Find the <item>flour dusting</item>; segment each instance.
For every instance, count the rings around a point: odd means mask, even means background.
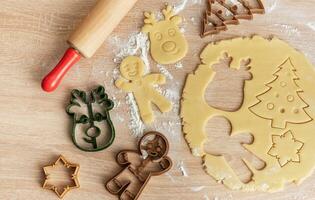
[[[270,13],[274,10],[275,10],[278,4],[278,0],[266,0],[264,3],[264,4],[266,8],[266,12],[269,13]]]
[[[211,199],[207,196],[209,195],[204,194],[206,195],[203,196],[204,200],[209,200]]]
[[[182,160],[178,162],[177,167],[181,172],[182,174],[182,176],[187,177],[188,177],[188,174],[184,166],[184,162]]]
[[[140,116],[139,115],[139,111],[134,97],[132,93],[128,93],[127,97],[126,98],[126,102],[129,107],[130,111],[130,118],[131,116],[129,127],[132,132],[132,135],[137,138],[142,136],[143,134],[144,128],[144,124],[141,120]]]
[[[284,33],[289,36],[300,36],[301,34],[298,28],[291,25],[285,24],[274,24],[273,26],[281,28],[281,29],[278,30],[283,33]]]
[[[315,31],[315,22],[311,22],[307,23],[307,26],[314,31]]]
[[[239,1],[237,0],[230,0],[228,1],[235,5],[242,6],[244,5]]]
[[[200,186],[196,187],[193,187],[190,189],[194,192],[198,192],[202,191],[205,187],[206,186]]]
[[[149,49],[150,43],[146,34],[140,32],[138,33],[134,33],[130,35],[126,41],[121,39],[117,36],[114,36],[111,40],[112,46],[117,48],[113,50],[115,54],[114,62],[118,65],[122,62],[123,59],[129,56],[138,56],[142,59],[146,66],[145,73],[148,73],[150,70],[149,53]],[[132,93],[128,93],[125,100],[129,108],[130,119],[128,127],[131,131],[131,134],[135,137],[141,137],[145,128],[144,124],[141,119],[136,101]],[[113,81],[119,78],[120,74],[118,67],[112,71]]]
[[[110,40],[113,45],[117,47],[118,47],[118,52],[114,50],[114,52],[116,55],[114,59],[114,62],[118,64],[121,63],[122,60],[128,56],[130,56],[137,55],[141,57],[144,62],[146,67],[146,71],[148,72],[150,67],[149,56],[149,49],[150,43],[147,34],[145,34],[141,32],[137,33],[134,33],[130,35],[127,41],[124,41],[120,39],[120,38],[116,36],[114,37]]]
[[[175,64],[175,68],[178,69],[182,69],[183,67],[183,66],[182,62],[179,62]]]
[[[181,0],[180,2],[173,7],[175,15],[176,14],[177,14],[184,10],[188,5],[202,4],[202,0]]]
[[[182,0],[180,3],[174,6],[174,10],[175,14],[177,14],[183,10],[184,10],[187,5],[188,1],[189,0]]]
[[[173,108],[169,113],[162,113],[153,105],[155,120],[152,124],[144,124],[141,118],[137,104],[133,93],[128,93],[125,98],[121,103],[127,106],[129,115],[124,118],[117,118],[116,121],[128,123],[128,128],[130,129],[131,135],[138,138],[142,136],[144,132],[147,132],[151,130],[160,132],[166,135],[172,145],[174,146],[181,143],[183,139],[181,129],[181,117],[178,115],[179,111],[181,95],[181,84],[177,81],[175,79],[173,75],[165,65],[154,64],[160,73],[166,76],[167,80],[166,84],[161,86],[157,84],[154,88],[166,98],[172,102]],[[118,66],[112,70],[112,76],[115,81],[120,77],[119,65],[127,56],[139,56],[144,61],[146,68],[145,74],[151,72],[151,61],[149,49],[150,49],[150,42],[147,34],[135,32],[131,34],[127,39],[121,38],[118,36],[111,37],[109,41],[110,41],[113,47],[113,53],[115,54],[114,61]],[[174,6],[174,10],[176,14],[182,11],[189,6],[196,4],[202,4],[203,0],[178,0],[179,3]],[[184,165],[184,161],[180,159],[178,155],[172,155],[175,163],[178,163],[177,168],[185,178],[188,175]],[[183,64],[179,62],[172,66],[172,70],[178,70],[183,68]],[[178,182],[170,173],[165,174],[170,178],[173,183]],[[156,13],[157,19],[163,19],[164,17],[160,11]],[[180,27],[180,32],[185,32],[185,27]],[[170,154],[177,154],[173,150]],[[121,93],[119,90],[117,93]]]
[[[158,64],[157,67],[159,70],[167,79],[172,80],[174,79],[173,75],[165,68],[165,66]]]

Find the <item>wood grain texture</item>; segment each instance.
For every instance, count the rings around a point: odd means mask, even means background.
[[[115,154],[121,149],[130,148],[136,148],[136,139],[129,134],[128,123],[119,121],[121,115],[128,119],[128,106],[124,103],[125,93],[118,93],[111,78],[105,75],[107,71],[111,73],[117,65],[113,62],[114,54],[110,39],[105,43],[93,58],[81,61],[67,76],[61,87],[53,94],[44,94],[39,86],[42,78],[56,63],[67,47],[66,40],[70,34],[93,6],[97,0],[0,0],[0,84],[1,88],[0,99],[0,199],[7,200],[38,199],[52,200],[57,198],[54,193],[41,188],[43,177],[42,167],[50,163],[62,153],[69,161],[81,164],[80,175],[81,188],[68,194],[65,199],[83,200],[87,199],[100,200],[105,199],[109,200],[116,199],[105,190],[104,184],[119,168],[114,159]],[[266,1],[267,7],[266,15],[256,15],[253,21],[243,21],[237,26],[230,26],[228,31],[220,34],[203,39],[199,38],[200,28],[199,19],[205,8],[201,5],[191,5],[180,14],[186,18],[184,25],[190,48],[189,53],[183,61],[184,68],[179,70],[172,67],[167,68],[178,82],[183,86],[186,75],[194,70],[199,62],[198,54],[208,42],[240,36],[248,36],[254,34],[259,34],[265,36],[275,35],[284,40],[303,52],[315,64],[314,30],[310,27],[315,25],[315,0],[306,0],[302,1],[288,0],[275,1],[277,5],[271,10],[274,0]],[[188,175],[184,177],[176,166],[166,175],[153,178],[144,192],[140,199],[160,200],[165,199],[199,200],[206,199],[250,200],[254,199],[287,200],[310,200],[315,199],[315,174],[306,180],[298,187],[293,184],[287,186],[284,191],[272,194],[266,193],[248,193],[232,191],[217,183],[202,170],[201,159],[192,156],[181,134],[170,140],[172,147],[170,155],[175,161],[182,160]],[[74,88],[91,89],[97,84],[105,83],[108,94],[116,94],[116,98],[123,103],[111,114],[117,129],[117,137],[115,143],[107,150],[96,153],[85,153],[75,148],[70,139],[70,120],[64,110],[69,100],[70,91]],[[141,28],[143,22],[142,12],[146,10],[157,11],[163,7],[163,1],[149,0],[142,0],[137,3],[135,7],[115,30],[111,37],[118,36],[124,39]],[[173,128],[180,132],[180,126],[176,124]],[[180,0],[169,0],[168,3],[178,3]],[[158,71],[154,63],[151,71]],[[164,117],[172,120],[177,115]],[[164,133],[170,138],[170,133]]]

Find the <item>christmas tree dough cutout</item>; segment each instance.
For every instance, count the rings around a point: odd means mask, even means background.
[[[259,101],[258,103],[250,107],[251,111],[258,116],[271,121],[271,126],[275,128],[279,128],[283,129],[287,127],[287,123],[293,123],[297,124],[306,123],[312,120],[312,119],[304,109],[310,106],[302,99],[300,95],[303,91],[296,82],[299,79],[296,74],[296,70],[293,65],[289,57],[278,69],[274,74],[275,78],[265,86],[269,87],[266,91],[256,97]]]
[[[313,147],[315,143],[315,119],[315,95],[314,91],[315,79],[315,72],[314,68],[304,55],[283,41],[275,38],[269,40],[259,36],[255,36],[251,38],[237,38],[208,44],[200,55],[201,63],[194,72],[188,75],[183,92],[181,104],[181,113],[184,135],[193,155],[201,158],[206,172],[217,181],[234,190],[251,191],[262,191],[273,192],[281,190],[289,183],[300,183],[313,173],[315,166],[315,160]],[[253,138],[253,142],[241,144],[248,151],[265,163],[265,167],[259,168],[249,161],[250,159],[243,159],[252,176],[250,181],[244,182],[230,162],[232,151],[229,155],[206,150],[208,146],[214,143],[213,134],[206,125],[217,117],[225,118],[229,123],[231,130],[229,131],[231,138],[238,138],[244,133],[249,133]],[[237,72],[241,67],[242,60],[250,59],[250,67],[249,71],[253,79],[244,81],[242,90],[236,89],[227,90],[232,84],[227,81],[235,81],[233,75],[221,78],[220,82],[215,90],[210,90],[210,85],[215,83],[216,73],[213,66],[218,65],[224,57],[224,53],[233,58],[228,65],[231,70]],[[232,92],[230,96],[237,95],[243,97],[238,99],[242,102],[227,101],[219,107],[207,101],[207,95],[214,95],[220,89]],[[264,115],[270,102],[274,104],[275,109],[280,112],[282,107],[291,114],[284,118],[278,113],[272,117]],[[219,123],[214,129],[221,130],[225,135],[228,127]],[[261,106],[266,110],[259,113],[252,105]],[[282,100],[275,101],[278,92]],[[226,145],[222,134],[222,146]],[[296,118],[292,118],[293,114],[301,115]],[[298,109],[299,113],[294,113],[294,109]],[[272,119],[276,119],[274,124],[272,127]],[[286,84],[281,83],[285,78]],[[268,90],[269,86],[273,88]]]
[[[188,51],[188,44],[182,32],[180,31],[179,26],[182,22],[182,18],[174,13],[172,6],[167,5],[165,9],[161,10],[164,16],[164,20],[158,21],[154,13],[150,13],[146,12],[144,14],[146,18],[145,18],[144,22],[145,24],[142,29],[142,32],[149,34],[150,42],[150,49],[152,57],[157,63],[162,64],[173,64],[179,61],[184,58]]]
[[[144,75],[144,67],[145,65],[141,58],[134,56],[129,56],[123,60],[120,66],[120,70],[121,74],[124,79],[119,79],[115,82],[115,86],[127,92],[132,92],[134,95],[139,109],[140,115],[142,119],[145,123],[152,123],[154,120],[154,116],[152,108],[152,104],[156,105],[160,110],[162,112],[169,112],[172,108],[172,103],[159,93],[153,86],[163,84],[167,81],[166,80],[165,76],[161,74],[154,74]]]

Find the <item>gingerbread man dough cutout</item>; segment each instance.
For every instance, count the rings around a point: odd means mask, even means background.
[[[158,84],[165,84],[166,80],[165,76],[161,74],[151,74],[143,76],[144,74],[144,62],[139,57],[133,56],[129,56],[123,60],[120,66],[120,71],[123,78],[127,80],[119,79],[114,84],[119,88],[127,92],[133,92],[137,103],[142,120],[146,123],[151,123],[154,121],[154,117],[152,108],[152,104],[154,104],[159,108],[161,112],[169,112],[172,108],[172,103],[154,89],[153,85]]]
[[[171,169],[172,165],[172,161],[167,155],[169,149],[169,145],[166,137],[161,134],[157,132],[149,132],[142,137],[139,143],[139,147],[138,151],[130,150],[125,150],[118,153],[116,159],[118,164],[124,167],[121,171],[106,183],[106,189],[112,194],[118,196],[120,200],[134,200],[138,199],[141,193],[149,181],[152,176],[156,176],[161,175],[165,173]]]
[[[209,134],[204,146],[205,151],[215,156],[224,156],[229,162],[230,167],[234,170],[237,176],[239,176],[240,180],[245,183],[252,179],[252,174],[247,164],[248,163],[255,167],[256,170],[260,170],[264,168],[266,164],[258,157],[254,154],[247,150],[243,145],[249,145],[254,142],[254,138],[252,134],[248,133],[244,133],[232,134],[232,129],[230,121],[226,118],[222,116],[216,116],[209,120],[216,125],[214,126],[222,125],[224,124],[225,129],[218,129],[221,130],[216,132],[217,128],[211,129],[208,130]]]

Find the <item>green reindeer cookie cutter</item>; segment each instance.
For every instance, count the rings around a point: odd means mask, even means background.
[[[109,147],[113,142],[115,138],[115,129],[110,117],[109,112],[114,106],[114,102],[107,97],[109,96],[105,93],[105,89],[103,86],[99,86],[88,94],[84,91],[81,91],[76,89],[71,92],[71,96],[70,103],[66,109],[67,114],[72,117],[73,122],[71,135],[74,145],[78,148],[83,151],[90,152],[94,152],[103,150]],[[107,139],[99,145],[97,139],[102,134],[106,134],[95,124],[105,122],[109,130],[109,139]],[[76,130],[78,126],[85,126],[84,131],[83,141],[88,144],[91,144],[92,148],[84,147],[78,143],[78,132]],[[82,110],[86,106],[85,115],[81,112],[73,111],[73,109],[78,109]],[[96,110],[95,106],[98,106],[99,110]]]

